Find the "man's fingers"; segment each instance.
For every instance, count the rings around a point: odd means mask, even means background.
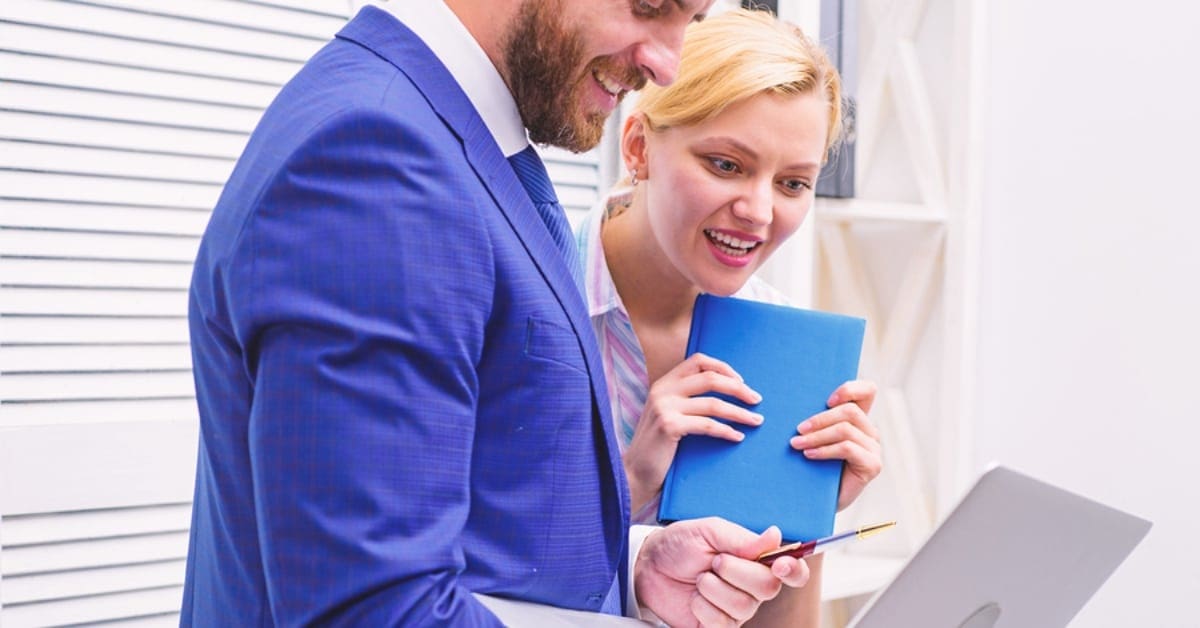
[[[808,583],[811,574],[807,562],[790,557],[786,556],[776,559],[771,565],[771,573],[782,582],[784,586],[795,588],[803,587]]]
[[[697,622],[697,625],[705,627],[734,627],[738,625],[738,622],[720,609],[710,601],[706,599],[703,595],[696,593],[693,597],[690,603],[690,609]]]
[[[757,589],[766,589],[770,584],[764,581],[762,585],[753,587],[754,590],[743,590],[736,581],[732,582],[712,571],[708,571],[701,574],[697,581],[697,590],[703,598],[722,614],[732,619],[737,623],[744,622],[754,615],[763,598],[757,597],[760,593]],[[768,579],[774,579],[765,567],[761,570],[767,572]],[[731,561],[737,561],[736,557],[726,557]]]

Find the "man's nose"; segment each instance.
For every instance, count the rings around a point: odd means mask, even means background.
[[[638,47],[635,58],[635,62],[648,79],[661,86],[667,86],[677,78],[684,32],[684,27],[669,26],[661,28],[656,32],[645,42]]]

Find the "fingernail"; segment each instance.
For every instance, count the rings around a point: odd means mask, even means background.
[[[718,569],[722,561],[722,556],[719,554],[713,558],[711,569],[715,571]]]
[[[798,425],[797,430],[798,433],[805,434],[811,429],[812,425],[811,421],[805,421]]]
[[[739,431],[740,432],[736,432],[736,434],[735,438],[737,442],[741,442],[745,439],[745,435],[744,433]]]
[[[808,457],[811,457],[815,455],[815,449],[803,449],[803,454]]]
[[[793,448],[800,449],[804,449],[807,444],[807,440],[802,436],[798,436],[791,439],[791,444]]]
[[[752,395],[753,403],[756,404],[761,402],[763,398],[761,394],[756,391],[751,391]]]
[[[837,393],[835,393],[829,397],[827,401],[827,406],[832,407],[838,404],[838,397]]]
[[[756,425],[760,425],[764,422],[765,418],[762,414],[754,413],[751,418]]]

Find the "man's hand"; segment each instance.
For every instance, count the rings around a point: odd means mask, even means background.
[[[762,602],[774,598],[783,586],[803,587],[809,579],[808,567],[804,562],[788,557],[777,560],[769,567],[756,562],[754,558],[763,552],[779,547],[782,538],[778,528],[772,527],[760,535],[718,517],[674,523],[647,537],[636,559],[633,584],[640,605],[654,613],[659,619],[676,628],[691,626],[738,626],[753,616]]]

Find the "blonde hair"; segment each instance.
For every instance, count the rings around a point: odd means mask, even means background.
[[[818,92],[825,97],[829,110],[825,158],[841,135],[842,113],[840,77],[822,48],[806,36],[798,27],[777,19],[767,12],[736,9],[707,19],[688,28],[682,49],[679,73],[674,83],[666,87],[649,84],[640,95],[633,110],[644,115],[651,130],[696,124],[717,116],[727,107],[764,92],[788,95],[797,95]]]

